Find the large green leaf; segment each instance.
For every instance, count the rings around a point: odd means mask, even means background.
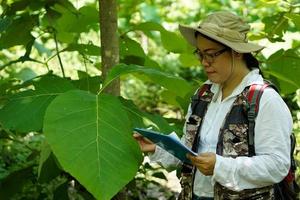
[[[277,83],[278,81],[281,91],[281,92],[285,94],[294,92],[298,89],[300,88],[300,67],[299,69],[300,64],[300,60],[299,53],[296,52],[296,49],[290,49],[286,51],[285,51],[281,49],[272,55],[271,55],[267,61],[268,69],[267,73],[277,78]]]
[[[0,123],[6,128],[11,130],[15,130],[19,132],[40,131],[42,128],[45,111],[49,104],[57,95],[74,88],[74,87],[69,81],[52,75],[48,75],[41,78],[40,80],[33,83],[35,90],[27,90],[8,97],[9,99],[7,103],[0,111]]]
[[[117,97],[102,94],[96,95],[80,90],[73,90],[58,96],[49,106],[45,115],[44,130],[47,140],[56,156],[63,168],[73,176],[93,194],[97,199],[106,200],[110,199],[126,184],[133,178],[137,171],[141,160],[141,155],[137,144],[132,137],[132,129],[127,115]]]
[[[141,66],[135,65],[130,65],[121,64],[114,66],[110,72],[109,72],[107,77],[105,81],[104,82],[103,88],[105,87],[111,82],[118,77],[125,74],[138,74],[141,79],[145,80],[145,78],[147,78],[155,83],[156,83],[166,88],[171,91],[172,91],[179,96],[183,97],[189,92],[192,90],[192,86],[185,80],[181,78],[164,72],[156,69],[150,68],[146,68]]]

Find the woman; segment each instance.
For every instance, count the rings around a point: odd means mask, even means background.
[[[184,189],[178,199],[274,199],[273,185],[279,182],[287,175],[290,165],[290,134],[292,130],[292,119],[289,111],[285,103],[274,89],[270,88],[265,89],[260,101],[258,114],[255,121],[255,135],[254,139],[255,149],[255,156],[249,157],[247,134],[248,126],[246,117],[242,113],[243,106],[238,103],[240,98],[243,98],[251,84],[264,84],[263,79],[259,72],[258,61],[252,56],[252,52],[260,51],[263,47],[248,42],[246,34],[251,27],[237,16],[229,12],[221,11],[210,15],[197,27],[192,27],[180,25],[179,29],[181,33],[189,43],[196,47],[195,52],[203,66],[208,78],[205,84],[209,86],[206,92],[205,106],[204,117],[195,116],[190,105],[186,120],[182,142],[198,151],[198,156],[187,155],[194,166],[183,165],[181,182]],[[180,166],[180,162],[162,149],[143,138],[139,134],[134,134],[143,152],[152,152],[151,160],[159,162],[166,167],[173,165]]]

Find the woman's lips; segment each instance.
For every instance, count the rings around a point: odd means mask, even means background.
[[[211,74],[216,73],[215,71],[206,71],[207,74]]]

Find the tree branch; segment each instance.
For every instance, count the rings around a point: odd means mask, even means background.
[[[53,33],[54,37],[56,50],[57,54],[56,54],[58,58],[60,65],[61,70],[64,78],[65,78],[65,74],[63,65],[61,60],[59,48],[58,50],[58,44],[55,30]]]

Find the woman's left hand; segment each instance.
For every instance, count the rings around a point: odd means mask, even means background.
[[[191,161],[193,165],[194,165],[198,168],[200,172],[207,176],[209,176],[213,175],[213,173],[216,161],[216,154],[211,152],[206,152],[208,153],[201,153],[197,156],[192,156],[194,155],[188,154],[187,156]]]

